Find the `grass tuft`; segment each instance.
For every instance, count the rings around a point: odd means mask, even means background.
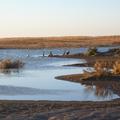
[[[120,75],[120,60],[118,60],[118,62],[117,60],[113,66],[113,74],[118,75]]]
[[[96,63],[94,64],[94,68],[95,72],[94,71],[95,76],[99,77],[104,76],[116,75],[120,75],[120,60],[115,60],[117,61],[111,60],[100,60],[96,61]]]
[[[15,60],[13,61],[9,59],[5,59],[7,60],[1,60],[0,63],[0,69],[18,69],[23,67],[24,65],[24,63],[23,62],[19,60]]]
[[[90,56],[96,56],[98,53],[98,49],[95,47],[91,47],[93,48],[88,48],[87,53],[86,51],[85,55]]]

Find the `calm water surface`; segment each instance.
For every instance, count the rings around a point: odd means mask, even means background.
[[[55,100],[64,101],[62,100],[69,101],[99,101],[110,100],[115,98],[119,98],[120,94],[115,91],[111,86],[113,84],[101,85],[103,87],[100,87],[100,82],[99,84],[83,85],[76,83],[69,82],[60,80],[56,80],[55,77],[58,76],[62,75],[71,74],[82,73],[85,68],[73,67],[64,67],[63,65],[86,62],[83,60],[75,59],[55,58],[42,57],[43,51],[45,51],[45,55],[47,56],[51,50],[54,54],[62,54],[66,50],[64,49],[56,49],[48,50],[50,49],[34,50],[27,50],[7,49],[5,50],[0,50],[0,55],[1,59],[3,58],[20,59],[24,61],[25,63],[25,67],[19,71],[12,71],[9,73],[0,73],[0,99],[13,100]],[[71,54],[72,53],[77,53],[82,52],[86,50],[85,48],[80,48],[82,49],[77,48],[79,49],[70,49]],[[104,51],[108,50],[108,48],[99,48],[99,50]]]

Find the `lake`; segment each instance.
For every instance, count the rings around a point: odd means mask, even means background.
[[[55,79],[56,76],[81,73],[87,68],[81,67],[67,67],[62,65],[81,63],[85,62],[85,60],[76,59],[58,58],[49,58],[47,57],[51,50],[54,54],[60,55],[69,50],[71,54],[82,52],[86,50],[86,48],[77,48],[75,49],[36,49],[32,50],[26,49],[1,49],[0,52],[0,58],[2,59],[6,58],[13,59],[21,59],[25,64],[24,68],[18,71],[16,70],[11,70],[11,72],[7,73],[0,72],[0,99],[5,100],[47,100],[68,101],[102,101],[111,100],[117,98],[119,98],[119,94],[110,89],[109,86],[100,89],[101,87],[100,86],[98,90],[98,87],[100,84],[92,86],[93,85],[83,85],[76,83],[66,81],[58,80]],[[103,52],[108,50],[109,48],[103,47],[105,48],[99,48],[99,50]],[[45,57],[43,57],[43,52],[45,53]]]

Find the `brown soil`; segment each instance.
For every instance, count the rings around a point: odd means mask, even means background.
[[[69,66],[82,67],[93,67],[96,61],[101,60],[109,60],[116,61],[120,59],[120,56],[115,57],[111,55],[112,56],[102,56],[104,55],[98,56],[84,56],[80,54],[74,54],[72,55],[58,56],[54,56],[52,57],[66,58],[72,58],[79,59],[83,59],[87,62],[86,63],[82,63],[72,64],[66,65],[64,66]]]
[[[0,101],[0,120],[94,120],[118,120],[120,117],[120,101],[118,98],[118,100],[103,102],[65,102],[39,101]]]
[[[41,48],[56,48],[65,47],[70,48],[75,47],[96,46],[107,46],[116,45],[120,45],[120,36],[104,36],[92,37],[76,36],[68,36],[66,37],[34,37],[36,38],[28,37],[24,37],[26,38],[21,37],[15,38],[0,38],[0,48],[30,48],[34,49]]]
[[[120,81],[120,76],[111,76],[113,75],[109,76],[106,76],[96,77],[91,73],[92,74],[88,73],[90,74],[85,73],[83,74],[77,74],[69,75],[59,76],[55,77],[56,79],[63,80],[71,81],[72,82],[83,83],[87,82],[85,83],[89,82],[88,83],[92,81],[92,82],[95,81],[101,81],[110,80],[107,82],[112,81],[114,80],[115,81]]]

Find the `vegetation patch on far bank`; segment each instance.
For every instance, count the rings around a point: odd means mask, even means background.
[[[13,48],[24,49],[28,48],[30,49],[47,48],[61,48],[65,47],[70,48],[75,48],[90,46],[105,46],[120,45],[120,36],[94,36],[96,37],[90,36],[62,36],[60,37],[24,37],[8,38],[0,38],[0,46],[1,50],[3,48]]]

